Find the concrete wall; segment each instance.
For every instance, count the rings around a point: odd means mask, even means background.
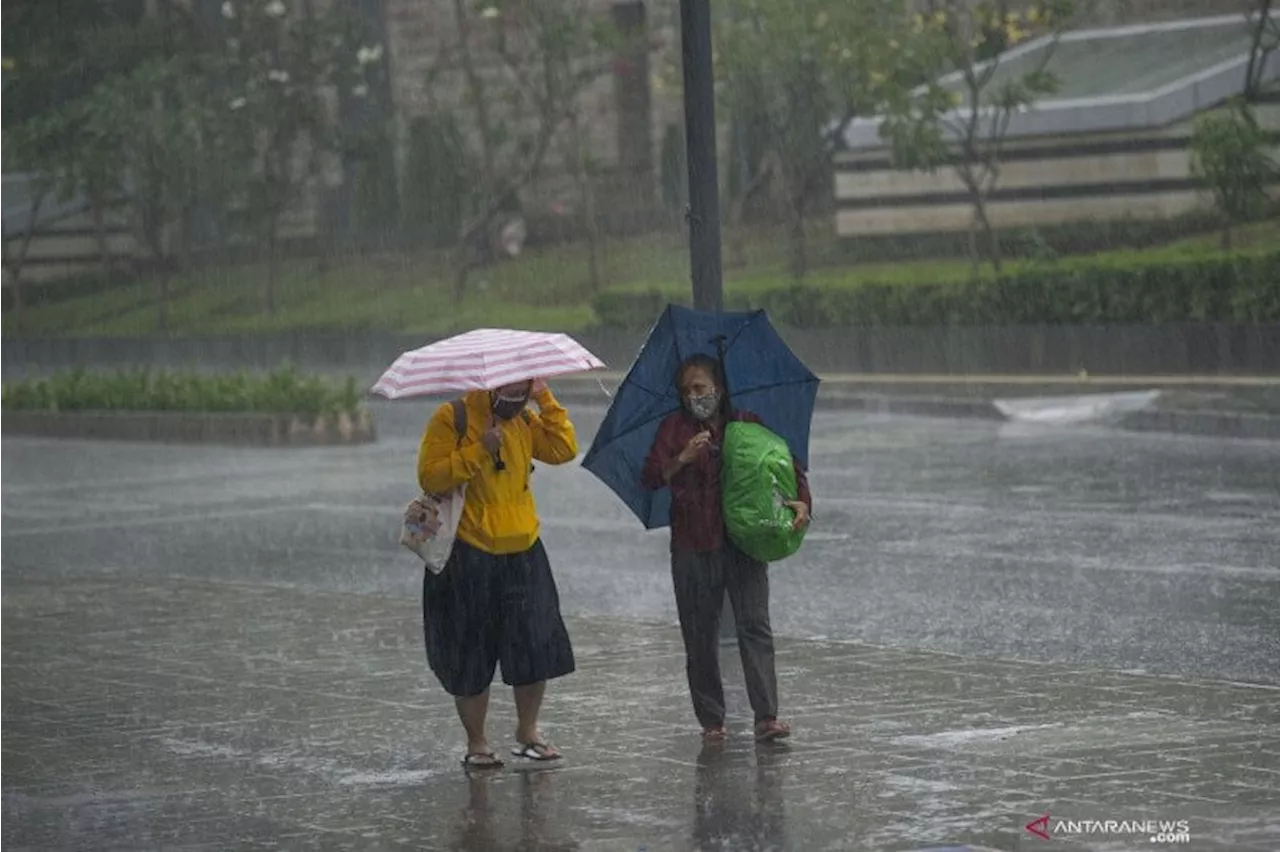
[[[40,223],[26,250],[21,267],[21,282],[36,283],[100,271],[104,260],[92,215],[86,210],[51,221]],[[146,252],[135,240],[125,207],[114,207],[104,212],[104,232],[107,257],[119,264],[127,264]],[[5,284],[11,281],[12,265],[22,251],[24,235],[18,232],[7,237],[4,243]]]
[[[1280,324],[1234,325],[1204,323],[1139,326],[1052,326],[832,329],[782,332],[796,353],[818,373],[943,374],[1070,374],[1083,369],[1095,375],[1280,375]],[[430,342],[420,337],[391,335],[345,336],[280,335],[254,338],[185,339],[3,339],[3,375],[6,380],[76,366],[99,369],[150,366],[213,371],[275,368],[288,359],[304,369],[353,375],[370,385],[401,352]],[[616,371],[627,370],[644,342],[643,333],[588,332],[574,336]]]
[[[1194,123],[1188,120],[1168,127],[1137,131],[1009,139],[998,186],[990,198],[988,213],[996,227],[1055,224],[1088,219],[1104,220],[1169,218],[1210,202],[1191,177],[1189,144]],[[839,156],[835,181],[837,233],[842,236],[967,231],[973,210],[962,183],[951,168],[941,168],[934,173],[893,170],[886,147]],[[1280,97],[1258,106],[1259,122],[1273,132],[1280,133]],[[1279,145],[1272,147],[1273,156],[1280,158]]]

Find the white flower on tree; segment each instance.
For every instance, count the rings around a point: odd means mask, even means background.
[[[362,66],[376,63],[382,58],[383,52],[382,44],[378,44],[371,47],[361,47],[357,52],[357,61]]]

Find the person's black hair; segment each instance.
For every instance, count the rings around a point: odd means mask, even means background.
[[[682,405],[687,405],[684,395],[683,379],[689,370],[697,368],[705,370],[713,379],[721,394],[719,414],[727,418],[731,412],[730,395],[722,364],[718,358],[702,353],[698,353],[686,359],[680,366],[675,375],[675,386],[681,400]]]

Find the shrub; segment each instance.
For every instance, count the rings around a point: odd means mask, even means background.
[[[28,280],[29,271],[24,273],[22,292],[24,307],[30,308],[103,293],[133,284],[139,278],[130,265],[122,262],[107,273],[97,271],[85,272],[54,280],[37,282]],[[5,313],[15,308],[12,288],[6,284],[0,296],[0,306]]]
[[[111,411],[260,412],[278,414],[294,414],[311,423],[322,415],[341,413],[357,414],[361,407],[361,394],[351,376],[341,383],[319,377],[302,375],[290,365],[267,374],[238,373],[226,375],[209,375],[145,370],[99,373],[79,369],[43,378],[3,384],[2,406],[6,410]]]
[[[1213,211],[1196,210],[1168,219],[1084,220],[1032,227],[1013,227],[1000,229],[998,233],[1002,255],[1007,258],[1030,258],[1043,259],[1047,256],[1079,254],[1154,246],[1196,234],[1212,232],[1219,226],[1219,219]],[[944,233],[880,235],[840,238],[826,255],[815,259],[822,265],[965,257],[967,253],[968,233]]]
[[[858,326],[902,326],[1130,323],[1141,324],[1197,321],[1254,323],[1280,321],[1280,252],[1242,253],[1183,258],[1170,257],[1146,264],[1137,256],[1030,266],[995,278],[983,278],[947,283],[871,283],[858,286],[781,285],[740,298],[748,304],[733,307],[764,308],[778,325],[799,328]],[[593,304],[601,324],[623,328],[647,328],[672,298],[657,289],[641,292],[612,291],[601,294]]]

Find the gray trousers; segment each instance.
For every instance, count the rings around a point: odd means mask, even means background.
[[[691,697],[697,719],[704,728],[724,724],[725,708],[719,661],[719,625],[726,591],[733,611],[749,700],[757,722],[776,717],[778,703],[773,640],[769,616],[769,590],[767,566],[749,558],[731,545],[720,550],[703,553],[684,551],[672,552],[672,575],[680,623],[686,652],[687,672]]]

